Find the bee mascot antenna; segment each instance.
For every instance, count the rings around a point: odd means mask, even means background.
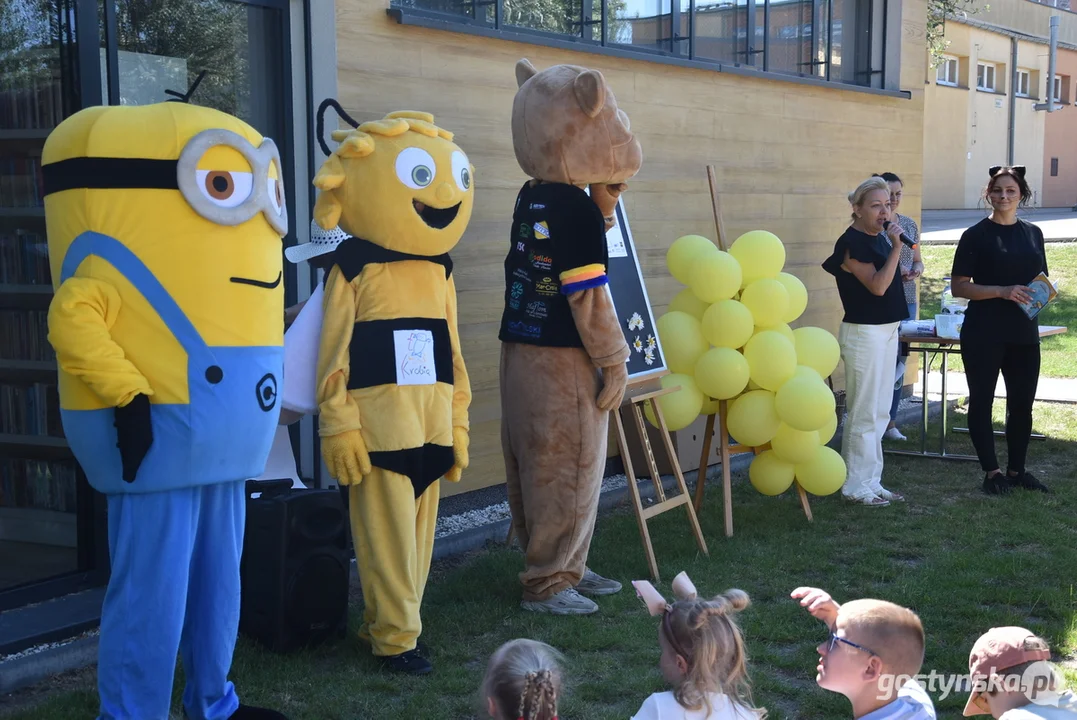
[[[240,562],[244,533],[246,479],[262,474],[280,414],[277,392],[283,361],[282,239],[288,228],[280,159],[275,143],[241,120],[213,109],[169,101],[147,106],[90,107],[66,119],[48,137],[42,153],[48,245],[55,294],[48,313],[49,339],[58,357],[61,413],[65,435],[90,484],[107,497],[111,575],[102,610],[98,671],[101,720],[169,717],[177,652],[182,656],[186,685],[182,704],[189,720],[268,720],[285,718],[277,712],[241,705],[229,676],[240,613]]]

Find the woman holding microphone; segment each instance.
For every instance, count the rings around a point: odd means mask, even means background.
[[[952,295],[970,299],[961,330],[961,352],[969,390],[968,421],[969,434],[984,472],[983,491],[988,494],[1006,494],[1016,487],[1048,493],[1048,488],[1024,469],[1032,427],[1032,411],[1040,367],[1040,339],[1037,319],[1028,317],[1021,306],[1031,301],[1027,285],[1041,273],[1048,273],[1043,233],[1037,226],[1017,218],[1017,208],[1032,199],[1023,166],[993,166],[983,195],[992,208],[991,215],[965,231],[958,244],[952,267]],[[1006,386],[1006,438],[1008,450],[1008,473],[1002,474],[996,457],[991,408],[1000,371]]]
[[[833,253],[821,266],[835,278],[844,313],[838,337],[845,368],[847,417],[842,436],[842,454],[847,467],[847,480],[841,492],[847,500],[874,507],[905,499],[899,494],[885,489],[881,483],[883,464],[882,439],[890,420],[889,413],[893,392],[899,323],[908,317],[899,264],[902,246],[900,225],[889,222],[890,189],[884,178],[872,177],[847,196],[852,207],[852,223],[836,242]]]

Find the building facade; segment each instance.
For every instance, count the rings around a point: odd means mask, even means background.
[[[948,45],[945,55],[925,80],[924,174],[923,203],[926,209],[983,208],[982,193],[990,166],[1002,164],[1024,164],[1033,193],[1032,207],[1070,206],[1077,202],[1077,140],[1077,108],[1073,107],[1076,76],[1072,64],[1077,58],[1077,14],[1028,0],[1001,0],[982,12],[964,19],[947,21],[945,36]],[[1060,16],[1054,85],[1055,110],[1046,110],[1049,68],[1049,28],[1051,15]]]
[[[323,158],[314,137],[314,110],[325,97],[335,97],[355,120],[366,121],[400,109],[425,109],[450,131],[476,167],[476,200],[470,227],[453,254],[462,340],[473,386],[471,468],[447,493],[459,493],[505,482],[500,445],[497,330],[502,306],[502,268],[515,196],[525,179],[514,158],[509,119],[515,88],[514,63],[525,56],[539,68],[570,62],[604,72],[643,146],[644,166],[625,194],[625,204],[656,318],[679,289],[665,269],[665,248],[683,233],[714,235],[706,165],[715,165],[730,242],[746,230],[764,228],[784,239],[788,255],[786,269],[802,278],[809,292],[809,309],[798,322],[837,331],[842,313],[832,279],[819,266],[848,222],[847,194],[874,171],[895,171],[908,182],[902,212],[919,219],[924,139],[925,0],[738,0],[734,2],[635,0],[572,3],[561,0],[243,0],[163,0],[147,5],[114,0],[16,0],[1,9],[23,19],[19,37],[0,37],[0,58],[16,57],[19,70],[0,74],[0,247],[5,252],[0,290],[3,331],[0,372],[3,425],[0,436],[0,612],[104,584],[108,569],[103,499],[89,488],[66,446],[55,413],[56,367],[42,325],[52,286],[39,265],[46,252],[39,186],[40,150],[51,126],[84,106],[164,101],[166,89],[183,92],[204,69],[207,73],[194,101],[235,113],[278,142],[286,163],[286,191],[292,225],[286,244],[306,240],[314,196],[310,181]],[[311,485],[331,485],[319,462],[315,418],[306,418],[289,429],[301,476]],[[308,265],[286,266],[286,301],[305,299],[318,279]],[[0,637],[0,654],[16,646]]]

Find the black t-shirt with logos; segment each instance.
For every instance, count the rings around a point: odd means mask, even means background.
[[[600,265],[602,274],[608,270],[608,251],[604,221],[601,212],[584,190],[570,184],[542,183],[531,186],[530,182],[525,184],[518,195],[510,235],[510,248],[505,260],[505,303],[499,335],[500,341],[559,347],[582,347],[583,343],[576,327],[566,295],[562,291],[561,274],[581,268]],[[593,288],[606,280],[602,275],[588,283]]]
[[[895,270],[893,279],[882,296],[875,295],[852,273],[842,268],[847,250],[851,259],[872,264],[877,271],[886,264],[892,248],[886,236],[870,235],[850,226],[837,241],[832,254],[821,266],[835,277],[839,294],[844,310],[843,322],[853,324],[880,325],[906,320],[909,316],[899,267]]]
[[[1046,274],[1048,270],[1042,229],[1019,218],[1014,225],[1003,225],[986,218],[963,233],[954,256],[951,275],[971,278],[974,284],[1000,286],[1027,285],[1042,272]],[[1028,317],[1018,304],[1008,299],[992,298],[984,300],[973,300],[968,303],[961,331],[961,342],[993,341],[1020,344],[1039,344],[1038,320]]]

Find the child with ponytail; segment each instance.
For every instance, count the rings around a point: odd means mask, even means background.
[[[562,673],[560,667],[560,655],[550,645],[527,639],[517,639],[504,644],[491,656],[483,684],[483,694],[486,699],[490,717],[496,720],[558,720],[557,705],[562,686]]]
[[[647,581],[638,581],[633,584],[653,615],[659,615],[660,668],[672,690],[653,694],[645,700],[632,720],[760,720],[766,717],[765,711],[753,707],[748,680],[746,651],[743,639],[733,616],[751,604],[748,595],[741,590],[731,589],[711,600],[697,600],[694,586],[683,572],[674,579],[673,590],[679,601],[668,604]]]

